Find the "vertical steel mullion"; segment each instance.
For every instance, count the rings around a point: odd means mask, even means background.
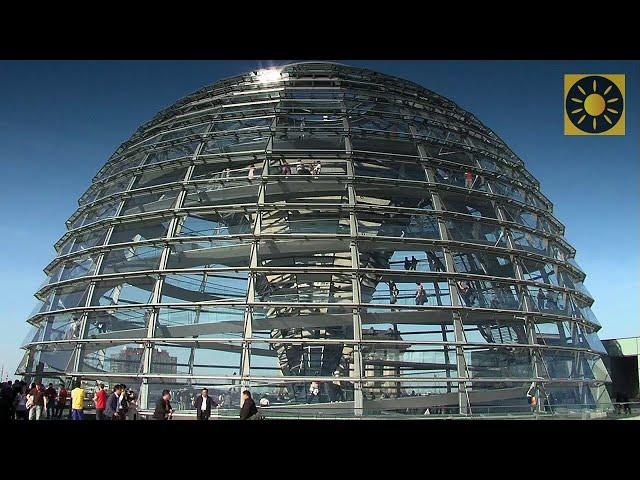
[[[352,277],[351,276],[353,301],[358,306],[352,312],[354,342],[353,353],[353,371],[349,371],[349,376],[353,383],[354,399],[353,412],[355,416],[362,416],[364,412],[362,343],[361,292],[360,280],[358,272],[359,268],[359,251],[357,239],[358,232],[357,223],[357,218],[355,210],[356,200],[354,181],[355,176],[352,153],[352,145],[350,137],[350,125],[347,116],[346,108],[342,108],[345,138],[345,149],[348,155],[347,166],[347,186],[349,205],[350,246]]]
[[[362,318],[360,314],[361,311],[362,295],[360,287],[360,277],[358,273],[360,266],[360,253],[357,240],[358,234],[358,222],[355,211],[356,199],[355,191],[352,180],[347,183],[347,190],[349,198],[349,230],[351,238],[351,242],[349,246],[349,250],[351,254],[351,267],[352,271],[351,278],[353,301],[357,306],[353,311],[353,338],[355,341],[353,349],[353,371],[348,373],[353,382],[353,414],[361,417],[364,413],[364,397],[362,389],[363,366],[362,355]],[[347,176],[352,179],[354,174],[353,164],[353,160],[351,157],[347,163]],[[349,138],[347,138],[348,145],[347,148],[351,150]]]
[[[77,344],[74,354],[73,372],[78,372],[80,365],[81,356],[83,355],[85,346],[81,344]],[[81,318],[80,333],[78,338],[85,338],[87,329],[87,319],[88,315],[85,311]],[[92,299],[95,289],[95,281],[93,281],[88,288],[87,298],[84,306],[87,307],[91,306]],[[94,273],[94,275],[98,275],[105,257],[107,253],[103,252],[97,257]],[[108,244],[115,228],[114,224],[111,224],[107,230],[104,241],[101,246],[104,247]],[[124,200],[121,199],[120,204],[117,210],[114,218],[118,216],[124,204]],[[127,190],[129,190],[135,181],[136,176],[133,175]]]
[[[427,182],[434,183],[434,177],[432,167],[428,166],[428,156],[423,145],[420,144],[416,127],[410,123],[409,128],[412,137],[417,146],[422,166]],[[444,359],[446,365],[445,374],[448,378],[451,376],[449,365],[450,361],[449,348],[446,343],[443,345]],[[447,342],[447,324],[441,324],[442,336],[444,342]],[[436,283],[435,288],[439,306],[441,303],[439,285]],[[449,394],[451,391],[451,383],[447,381],[446,388]],[[442,237],[442,228],[440,224],[440,219],[438,219],[439,228],[441,239]],[[458,357],[458,353],[456,349],[456,360]],[[433,203],[433,194],[431,194],[432,200]],[[410,111],[406,113],[410,116]],[[454,334],[455,332],[455,324],[454,326]],[[450,295],[452,295],[451,290],[450,291]]]
[[[527,334],[527,342],[531,345],[538,345],[538,340],[535,325],[535,317],[530,313],[525,313],[523,316],[525,330]],[[530,352],[533,374],[536,379],[537,386],[537,379],[542,378],[542,370],[541,365],[542,357],[542,353],[539,347],[531,347]],[[535,310],[526,285],[516,285],[515,287],[522,297],[521,301],[525,312],[534,312]],[[515,278],[519,280],[524,280],[523,267],[520,260],[520,257],[512,253],[510,257],[514,267]],[[510,230],[502,226],[508,247],[511,252],[515,252],[513,237]],[[493,202],[499,221],[508,221],[502,205]],[[537,407],[539,411],[541,407],[539,402]],[[544,391],[544,384],[542,388]]]
[[[73,360],[73,368],[74,376],[79,370],[81,357],[84,352],[84,347],[82,343],[76,343]],[[86,337],[87,321],[88,314],[85,310],[82,314],[80,321],[79,333],[77,339],[82,339]],[[87,297],[83,306],[84,307],[90,307],[95,287],[95,282],[91,282],[87,291]],[[77,382],[78,378],[75,377],[72,379]]]
[[[246,389],[250,388],[251,380],[251,340],[253,337],[253,311],[255,300],[256,269],[258,265],[259,244],[262,227],[262,212],[265,203],[266,177],[268,177],[269,168],[268,167],[273,147],[273,141],[277,118],[277,114],[273,119],[271,127],[271,134],[265,149],[265,159],[263,162],[259,188],[257,198],[257,206],[253,230],[253,237],[250,250],[248,283],[247,284],[246,303],[243,321],[243,336],[242,349],[240,363],[240,378],[241,392]],[[240,395],[240,405],[242,405],[242,395]]]
[[[148,379],[147,375],[151,372],[154,344],[152,340],[154,338],[158,320],[159,310],[158,305],[160,301],[162,288],[165,280],[164,274],[160,273],[155,284],[151,300],[151,307],[149,314],[145,346],[142,363],[142,373],[143,377],[141,391],[141,403],[145,409],[149,407],[149,394]],[[210,122],[198,146],[195,150],[191,159],[191,163],[187,169],[183,178],[183,188],[178,195],[173,207],[174,214],[168,226],[165,241],[165,245],[161,255],[158,270],[162,272],[166,267],[170,253],[171,245],[170,247],[169,239],[173,238],[180,225],[179,218],[176,213],[183,205],[186,195],[186,189],[184,185],[190,180],[193,173],[195,160],[201,152],[206,141],[205,135],[211,130],[213,124]]]
[[[468,370],[462,344],[467,343],[461,316],[457,310],[452,316],[454,331],[454,340],[458,343],[455,348],[456,354],[456,368],[458,378],[464,379],[458,383],[458,404],[460,413],[465,415],[470,413],[470,402],[467,389]],[[421,158],[425,164],[425,172],[428,182],[431,184],[435,183],[433,169],[429,166],[425,160],[427,156],[423,145],[418,144],[418,150]],[[453,307],[457,309],[461,307],[457,285],[454,280],[448,280],[451,303]],[[449,248],[445,246],[443,250],[445,261],[445,266],[447,273],[455,273],[453,257]],[[431,190],[431,194],[434,210],[439,213],[444,210],[439,194],[435,190]],[[440,236],[442,240],[449,240],[446,224],[442,217],[438,216],[437,218]]]

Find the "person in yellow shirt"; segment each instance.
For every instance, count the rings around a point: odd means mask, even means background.
[[[72,407],[72,413],[71,420],[84,420],[84,412],[83,414],[85,391],[81,386],[80,382],[77,382],[74,389],[71,391]]]

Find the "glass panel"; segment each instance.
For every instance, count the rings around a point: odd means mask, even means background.
[[[126,191],[128,187],[131,182],[131,176],[127,177],[122,177],[108,184],[101,188],[96,197],[95,201],[114,194]]]
[[[258,273],[256,277],[256,301],[264,302],[291,303],[351,303],[353,300],[351,276],[346,274],[276,273],[272,274]]]
[[[494,320],[481,321],[475,324],[467,324],[463,326],[467,342],[472,343],[503,344],[528,344],[528,340],[526,330],[522,322]]]
[[[247,266],[249,263],[249,255],[251,247],[251,242],[234,239],[228,240],[208,240],[189,242],[183,242],[176,244],[170,245],[170,253],[166,269],[183,269],[200,267],[207,268],[212,268],[236,266]]]
[[[560,235],[561,233],[558,229],[545,218],[538,214],[521,208],[516,205],[502,205],[507,215],[508,220],[512,221],[524,226],[534,229],[541,230],[545,232]]]
[[[426,246],[419,250],[411,250],[410,247],[404,247],[407,249],[397,250],[390,252],[387,250],[374,253],[376,257],[375,268],[382,268],[396,270],[437,271],[446,271],[444,255],[439,247],[428,247]],[[360,250],[361,258],[360,267],[371,267],[372,261],[366,253],[366,247]],[[390,253],[392,253],[388,260],[388,264],[383,263],[379,265],[380,256],[388,257]]]
[[[527,232],[511,229],[515,249],[528,251],[547,256],[550,256],[549,241],[545,238],[540,237]]]
[[[457,252],[452,252],[455,271],[461,273],[468,273],[501,277],[515,278],[515,273],[513,265],[509,256],[473,251],[459,251]]]
[[[311,174],[313,178],[321,176],[339,176],[347,174],[347,163],[343,160],[333,160],[324,158],[315,160],[299,159],[300,160],[292,159],[289,154],[284,158],[272,159],[269,164],[269,174],[281,176],[301,175],[307,175]]]
[[[74,345],[59,345],[58,344],[48,346],[42,345],[38,347],[35,359],[31,372],[65,372],[72,371],[75,347]]]
[[[381,153],[386,153],[404,155],[408,155],[416,157],[419,156],[416,144],[411,141],[406,141],[395,138],[381,138],[371,135],[364,136],[364,135],[354,133],[352,136],[352,147],[354,151],[365,151]]]
[[[269,132],[256,131],[228,136],[219,136],[209,139],[205,144],[201,153],[202,155],[249,151],[259,151],[264,152],[266,148],[270,136]]]
[[[426,181],[425,171],[423,167],[420,163],[399,162],[393,159],[381,158],[382,159],[354,160],[354,171],[356,176],[376,177],[380,178],[401,179],[421,181]]]
[[[527,286],[528,292],[531,298],[535,299],[534,302],[540,312],[550,313],[558,315],[568,315],[568,298],[566,293],[540,287]]]
[[[608,354],[603,344],[596,333],[585,333],[585,339],[587,343],[589,348],[604,355]]]
[[[526,379],[534,377],[533,364],[529,349],[523,348],[502,348],[480,347],[465,347],[464,351],[468,369],[472,378],[524,378]]]
[[[131,338],[147,337],[147,325],[150,315],[150,311],[142,309],[118,308],[117,309],[101,310],[88,313],[87,322],[87,335],[92,338],[100,338],[112,332],[128,331],[127,336]]]
[[[494,193],[508,197],[519,202],[524,203],[525,201],[525,194],[523,190],[506,183],[495,180],[491,180],[490,183],[492,189]]]
[[[322,179],[315,176],[309,176],[302,178],[296,175],[292,175],[288,179],[268,183],[266,187],[266,196],[265,201],[268,203],[303,203],[344,204],[348,203],[347,185],[342,182],[338,182],[330,178],[326,179]]]
[[[180,169],[161,169],[147,170],[137,178],[131,190],[176,182],[183,181],[186,171],[185,167]]]
[[[526,202],[527,204],[543,210],[549,210],[549,208],[546,203],[541,200],[538,196],[533,193],[527,193],[526,198]]]
[[[585,295],[592,298],[592,296],[581,281],[567,270],[563,268],[558,269],[559,284],[568,288],[574,289],[579,291]]]
[[[544,363],[544,371],[552,378],[564,379],[571,378],[579,378],[583,376],[583,372],[581,366],[582,360],[579,358],[584,354],[578,354],[568,351],[561,351],[546,349],[541,351],[541,355]]]
[[[356,202],[360,204],[379,206],[390,206],[410,208],[415,208],[427,210],[433,210],[431,195],[424,187],[420,186],[404,185],[400,188],[394,187],[390,188],[388,184],[379,183],[374,180],[355,180]]]
[[[294,239],[288,240],[279,238],[275,240],[264,240],[259,243],[258,260],[260,267],[344,267],[351,268],[351,256],[348,239]]]
[[[478,162],[483,169],[488,170],[495,173],[503,173],[503,167],[498,161],[482,156],[476,156]]]
[[[246,300],[248,277],[248,272],[217,274],[208,273],[198,274],[174,274],[166,276],[162,286],[161,303],[201,302],[207,302],[231,300]]]
[[[490,201],[479,197],[474,197],[447,192],[441,192],[440,195],[444,208],[448,211],[461,213],[474,216],[475,217],[482,217],[497,218],[495,208]]]
[[[41,341],[54,341],[67,340],[79,338],[81,334],[80,330],[81,324],[81,312],[72,312],[53,315],[48,315],[41,321],[40,325],[42,328],[42,336]]]
[[[145,162],[145,165],[148,165],[183,158],[190,158],[194,153],[199,144],[199,141],[192,141],[166,146],[157,147],[151,150],[148,157]]]
[[[357,212],[358,235],[408,238],[427,238],[440,239],[437,217],[431,215],[419,214],[414,215],[402,213],[381,213]]]
[[[150,276],[143,276],[141,277],[132,277],[125,280],[114,280],[97,282],[92,299],[91,305],[117,305],[140,304],[145,304],[150,302],[156,279]]]
[[[87,296],[88,284],[86,283],[82,283],[54,289],[49,295],[41,307],[40,312],[67,309],[85,305]]]
[[[259,189],[259,184],[247,179],[240,181],[230,181],[223,183],[212,183],[193,185],[188,187],[186,196],[184,202],[184,207],[193,207],[209,205],[221,206],[256,202]]]
[[[85,276],[89,276],[93,274],[95,270],[97,255],[85,256],[77,257],[64,263],[63,269],[59,279],[59,281],[68,280]],[[52,276],[52,281],[56,281],[53,278]]]
[[[227,120],[216,121],[213,125],[212,131],[219,132],[231,131],[232,132],[243,130],[260,129],[269,128],[273,122],[273,116],[268,117],[254,118],[239,118]]]
[[[224,306],[218,307],[182,307],[160,308],[158,316],[155,337],[167,337],[184,338],[188,337],[201,338],[243,338],[245,306]]]
[[[241,343],[225,344],[198,344],[194,343],[185,345],[157,345],[152,354],[151,363],[151,372],[155,373],[204,375],[231,376],[239,373],[242,348]]]
[[[128,215],[154,211],[171,209],[174,206],[175,200],[179,192],[178,190],[168,191],[135,196],[126,200],[120,215]]]
[[[252,180],[258,178],[262,175],[262,169],[263,161],[255,156],[249,158],[243,157],[236,158],[234,155],[233,160],[233,168],[229,168],[230,162],[206,163],[197,172],[197,176],[192,176],[191,181],[195,181],[208,180],[216,185],[216,188],[223,188],[233,180]],[[241,181],[236,183],[243,184]]]
[[[90,343],[85,345],[82,350],[80,365],[80,371],[84,372],[109,374],[136,373],[142,373],[144,354],[144,346],[137,344],[126,344],[114,345],[94,343]]]
[[[153,270],[158,268],[161,255],[164,247],[153,245],[133,245],[129,247],[113,249],[108,252],[102,261],[101,274],[105,274],[146,270]]]
[[[545,263],[522,258],[521,262],[523,269],[523,279],[558,286],[558,279],[556,273],[556,265],[549,263]]]
[[[395,308],[379,308],[377,313],[368,313],[362,316],[362,329],[364,338],[370,340],[384,340],[421,341],[442,342],[455,340],[453,327],[450,316],[446,318],[436,318],[428,312],[405,309],[400,311]]]
[[[349,217],[347,212],[341,211],[307,209],[297,208],[299,209],[278,210],[263,212],[262,219],[261,234],[265,235],[294,234],[349,234],[350,230],[349,223]]]
[[[168,389],[170,393],[170,404],[175,411],[194,410],[193,402],[196,396],[200,394],[202,388],[206,386],[209,390],[209,395],[221,406],[216,410],[221,416],[237,418],[240,405],[241,386],[239,381],[229,380],[217,380],[193,378],[188,380],[182,379],[175,379],[160,381],[153,379],[149,380],[149,399],[148,407],[153,409],[155,400],[161,397],[163,390]],[[168,357],[164,363],[171,365],[172,361]],[[255,391],[252,385],[253,396]]]
[[[339,343],[301,343],[299,338],[319,339],[330,338],[331,334],[324,329],[306,330],[297,335],[292,332],[278,330],[274,335],[282,342],[274,343],[251,342],[251,359],[250,374],[257,377],[300,376],[333,376],[337,378],[349,375],[349,365],[353,350],[353,346]],[[297,338],[297,341],[289,341]]]
[[[422,145],[429,157],[454,163],[465,165],[476,166],[476,164],[470,152],[462,150],[450,144],[445,146],[443,146],[437,143],[431,144],[422,143]]]
[[[583,301],[575,296],[571,296],[572,300],[572,315],[585,320],[595,325],[600,326],[600,324],[595,315],[587,303]]]
[[[309,130],[289,129],[278,129],[274,137],[273,146],[273,151],[290,150],[322,150],[345,151],[345,141],[343,132],[326,132],[317,130],[313,131]]]
[[[190,214],[184,218],[176,234],[181,237],[204,236],[222,236],[229,235],[248,234],[252,232],[254,221],[254,214],[250,212],[249,213],[237,212],[211,212],[213,213]]]
[[[409,127],[407,123],[390,117],[372,116],[355,116],[350,116],[350,125],[353,130],[384,132],[390,133],[394,135],[401,134],[409,135],[410,133]]]
[[[84,214],[80,215],[73,224],[71,228],[77,228],[86,225],[108,218],[115,216],[116,213],[121,202],[119,201],[99,205],[89,210]]]
[[[503,228],[498,225],[485,224],[479,221],[472,221],[453,219],[446,219],[446,225],[450,238],[454,240],[493,246],[505,247],[507,246]]]
[[[456,368],[454,356],[444,351],[443,346],[416,344],[365,344],[362,348],[364,377],[364,385],[373,393],[377,390],[380,395],[375,394],[376,398],[395,398],[407,396],[409,392],[403,392],[404,384],[397,381],[369,381],[365,378],[403,377],[438,378],[444,378],[455,375]],[[370,336],[363,332],[365,341]]]
[[[395,272],[378,275],[361,275],[361,297],[363,303],[432,306],[451,305],[449,286],[447,282],[425,276],[409,275]]]
[[[20,344],[20,346],[24,346],[33,342],[41,341],[45,329],[44,328],[45,320],[36,326],[33,325],[29,325],[29,330],[27,334],[23,340]]]
[[[253,337],[264,338],[280,339],[284,342],[301,338],[318,339],[322,338],[345,339],[353,339],[353,314],[350,308],[336,306],[322,307],[271,306],[273,307],[253,307]]]
[[[434,172],[434,178],[435,182],[458,186],[461,187],[465,187],[465,177],[461,171],[456,169],[452,169],[444,167],[437,167]]]
[[[524,306],[520,295],[515,285],[493,281],[463,280],[457,282],[460,298],[464,305],[468,307],[475,307],[496,309],[517,310],[523,310]]]
[[[137,242],[165,237],[170,223],[170,219],[156,219],[149,221],[123,223],[116,225],[109,240],[108,244],[115,244],[122,243]]]
[[[196,135],[204,132],[209,124],[206,123],[202,123],[197,125],[193,125],[187,128],[174,129],[174,125],[167,127],[173,129],[154,138],[153,143],[166,142],[170,140],[174,140],[187,137]]]
[[[549,241],[551,256],[554,258],[561,261],[564,261],[569,258],[569,252],[563,247],[561,247],[556,243],[552,241],[550,243]]]
[[[108,165],[98,177],[100,180],[107,177],[141,165],[147,154],[146,150],[137,149],[136,150],[129,152],[124,156],[118,159],[109,161]]]
[[[71,238],[65,242],[60,252],[60,255],[66,255],[66,254],[84,250],[103,244],[107,230],[106,228],[100,228],[100,229],[82,234]]]

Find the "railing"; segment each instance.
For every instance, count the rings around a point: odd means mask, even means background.
[[[510,419],[533,420],[544,419],[555,420],[578,419],[582,420],[595,419],[609,419],[640,418],[640,401],[594,404],[562,404],[546,405],[539,410],[519,404],[509,405],[473,405],[473,415],[465,415],[457,413],[457,406],[404,409],[405,413],[394,411],[366,411],[361,415],[355,415],[352,406],[336,407],[335,404],[323,405],[315,404],[313,411],[297,410],[294,405],[278,404],[258,409],[265,419],[284,420],[356,420],[379,419],[409,420],[432,419]],[[239,408],[217,408],[212,411],[211,420],[239,420]],[[174,413],[173,420],[195,420],[196,410],[185,410]],[[138,412],[141,419],[150,419],[153,414],[152,410],[142,410]]]

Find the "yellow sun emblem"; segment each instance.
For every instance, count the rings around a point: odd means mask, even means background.
[[[564,135],[625,135],[624,101],[625,87],[625,76],[621,74],[565,74],[564,79]]]

